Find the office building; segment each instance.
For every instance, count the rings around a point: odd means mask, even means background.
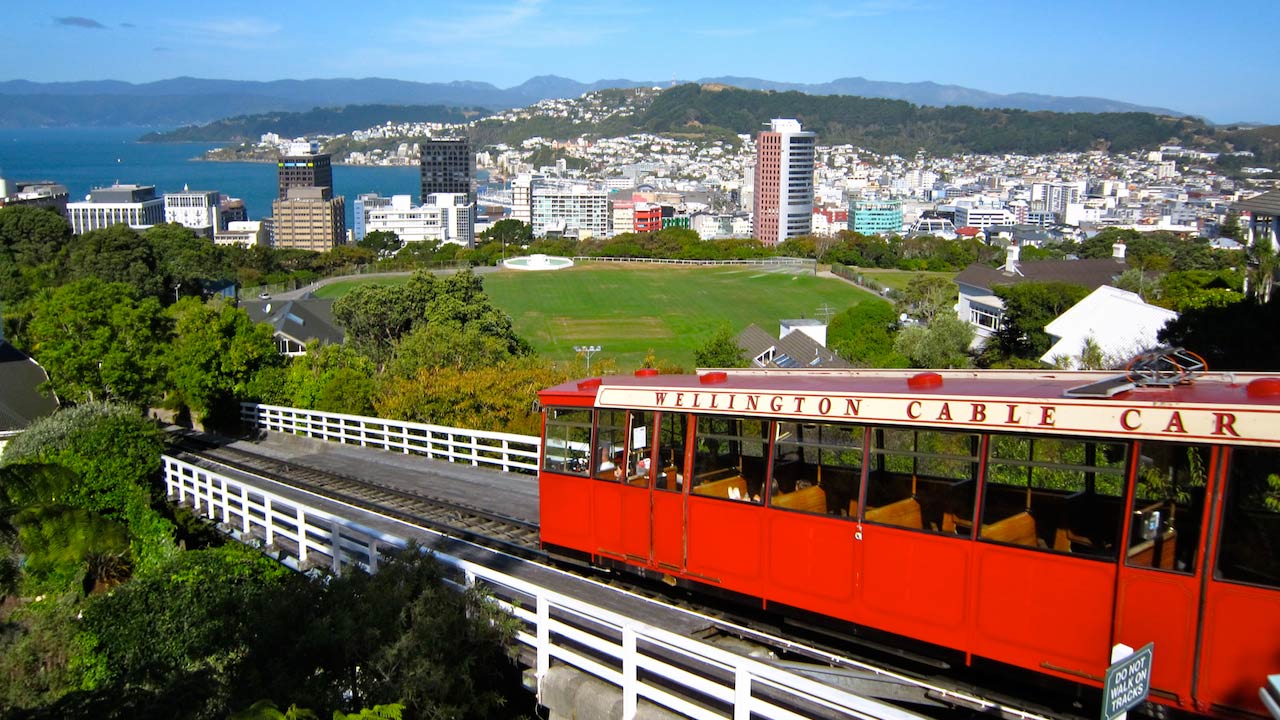
[[[364,239],[368,231],[367,224],[370,211],[392,207],[392,198],[383,197],[375,193],[365,193],[357,196],[353,204],[353,241],[358,242]]]
[[[512,200],[512,211],[511,218],[527,224],[531,224],[532,191],[534,183],[534,175],[527,173],[521,173],[511,182]]]
[[[427,196],[427,203],[414,207],[410,195],[397,195],[390,198],[388,203],[368,210],[365,225],[365,232],[385,231],[394,233],[404,243],[431,241],[469,246],[473,241],[469,235],[474,209],[465,193],[435,193]]]
[[[74,235],[118,224],[126,224],[136,229],[144,229],[164,222],[164,200],[156,196],[155,187],[131,184],[92,189],[86,201],[67,204],[67,212]]]
[[[231,222],[239,222],[248,220],[247,209],[242,199],[222,196],[219,205],[219,223],[218,227],[226,230]]]
[[[259,221],[231,221],[226,229],[219,229],[214,232],[214,244],[222,246],[240,245],[245,247],[258,246],[270,246],[272,241],[272,222],[269,218]]]
[[[323,252],[345,243],[345,197],[331,197],[328,188],[314,187],[296,187],[289,190],[287,198],[273,201],[274,243],[276,247],[300,249]]]
[[[657,232],[663,228],[662,206],[656,204],[644,202],[634,203],[634,210],[633,231],[639,233]]]
[[[52,209],[66,217],[69,192],[65,186],[49,181],[27,182],[13,182],[0,177],[0,207],[11,205],[27,205]]]
[[[898,200],[858,199],[851,200],[848,216],[848,229],[865,235],[884,233],[901,234],[903,227],[902,201]]]
[[[957,207],[955,211],[955,227],[960,228],[969,227],[981,229],[992,226],[1010,224],[1013,219],[1010,213],[1001,208],[989,206],[962,206]]]
[[[568,236],[582,239],[607,236],[610,217],[609,200],[604,190],[591,190],[581,187],[566,190],[540,187],[532,191],[532,229],[535,237]]]
[[[475,156],[471,148],[470,140],[466,138],[429,138],[420,143],[421,203],[428,204],[428,196],[436,194],[465,194],[472,209],[468,222],[467,245],[474,236],[475,204],[476,199],[473,181],[475,170]]]
[[[318,143],[292,143],[284,154],[278,161],[278,198],[282,200],[287,199],[289,189],[299,187],[318,187],[328,189],[331,198],[333,187],[331,161],[330,154],[318,152]]]
[[[789,238],[808,234],[811,228],[814,197],[815,133],[802,130],[800,122],[793,119],[772,119],[769,130],[760,132],[757,138],[753,215],[756,237],[767,246],[772,246]]]
[[[181,193],[167,193],[163,194],[164,206],[164,222],[169,223],[177,223],[193,230],[202,237],[212,238],[215,230],[220,224],[220,193],[213,191],[191,191],[185,186]]]
[[[469,195],[473,193],[472,181],[474,176],[475,161],[471,149],[470,141],[465,138],[430,138],[420,144],[421,201],[424,205],[428,195],[439,193],[464,193]]]

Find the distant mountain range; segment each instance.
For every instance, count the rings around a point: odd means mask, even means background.
[[[616,79],[586,83],[551,75],[536,77],[506,90],[484,82],[425,83],[378,78],[257,81],[218,80],[184,77],[139,84],[111,80],[45,83],[20,80],[0,81],[0,127],[81,126],[107,125],[172,126],[204,123],[237,115],[361,104],[437,105],[486,108],[493,110],[522,107],[544,99],[577,97],[592,90],[656,86],[670,83]],[[1182,117],[1185,113],[1092,97],[1063,97],[1025,93],[1003,95],[964,87],[927,82],[905,83],[874,81],[854,76],[818,84],[788,83],[741,77],[702,78],[698,83],[726,85],[751,90],[796,91],[813,95],[845,95],[903,100],[922,106],[965,106],[1065,112],[1143,112]]]

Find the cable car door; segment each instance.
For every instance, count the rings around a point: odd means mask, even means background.
[[[1222,454],[1221,448],[1150,441],[1138,443],[1138,457],[1118,577],[1113,644],[1122,643],[1137,648],[1154,642],[1150,696],[1191,706],[1201,590],[1205,568],[1204,533],[1217,467]]]
[[[688,476],[687,448],[691,447],[692,424],[689,415],[684,413],[660,413],[657,417],[652,461],[653,475],[652,491],[651,564],[655,569],[665,572],[682,572],[685,568],[685,542],[686,520],[685,485],[684,478]]]

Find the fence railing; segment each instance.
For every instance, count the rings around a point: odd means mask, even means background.
[[[259,429],[409,454],[420,455],[430,458],[525,473],[536,473],[540,442],[539,437],[508,433],[475,430],[404,421],[251,403],[241,403],[241,418],[243,422]]]
[[[515,639],[533,652],[540,693],[553,664],[572,667],[621,688],[624,718],[635,718],[641,698],[691,718],[722,719],[826,717],[883,718],[887,720],[922,720],[918,715],[826,685],[780,667],[654,626],[485,565],[435,552],[457,587],[481,583],[496,603],[522,623]],[[163,458],[168,497],[191,507],[240,541],[264,545],[295,570],[323,566],[339,573],[354,566],[376,571],[380,548],[405,547],[409,538],[433,532],[407,526],[403,535],[380,531],[271,491],[266,480],[242,480],[167,455]],[[526,562],[501,555],[502,568]]]
[[[667,265],[708,266],[729,266],[733,265],[750,266],[801,268],[808,267],[812,269],[816,267],[816,260],[805,258],[783,257],[772,257],[748,259],[694,259],[582,256],[574,256],[573,261],[578,262],[589,263],[593,262],[616,263],[645,263]]]

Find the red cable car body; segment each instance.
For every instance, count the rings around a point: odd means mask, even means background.
[[[1280,397],[1274,377],[1212,374],[1164,388],[1106,384],[1106,373],[1019,371],[728,371],[711,375],[610,377],[555,386],[539,394],[544,414],[540,478],[541,530],[544,545],[757,598],[763,606],[796,608],[1100,688],[1114,643],[1138,647],[1155,642],[1151,700],[1205,714],[1264,713],[1257,694],[1268,674],[1280,673]]]

